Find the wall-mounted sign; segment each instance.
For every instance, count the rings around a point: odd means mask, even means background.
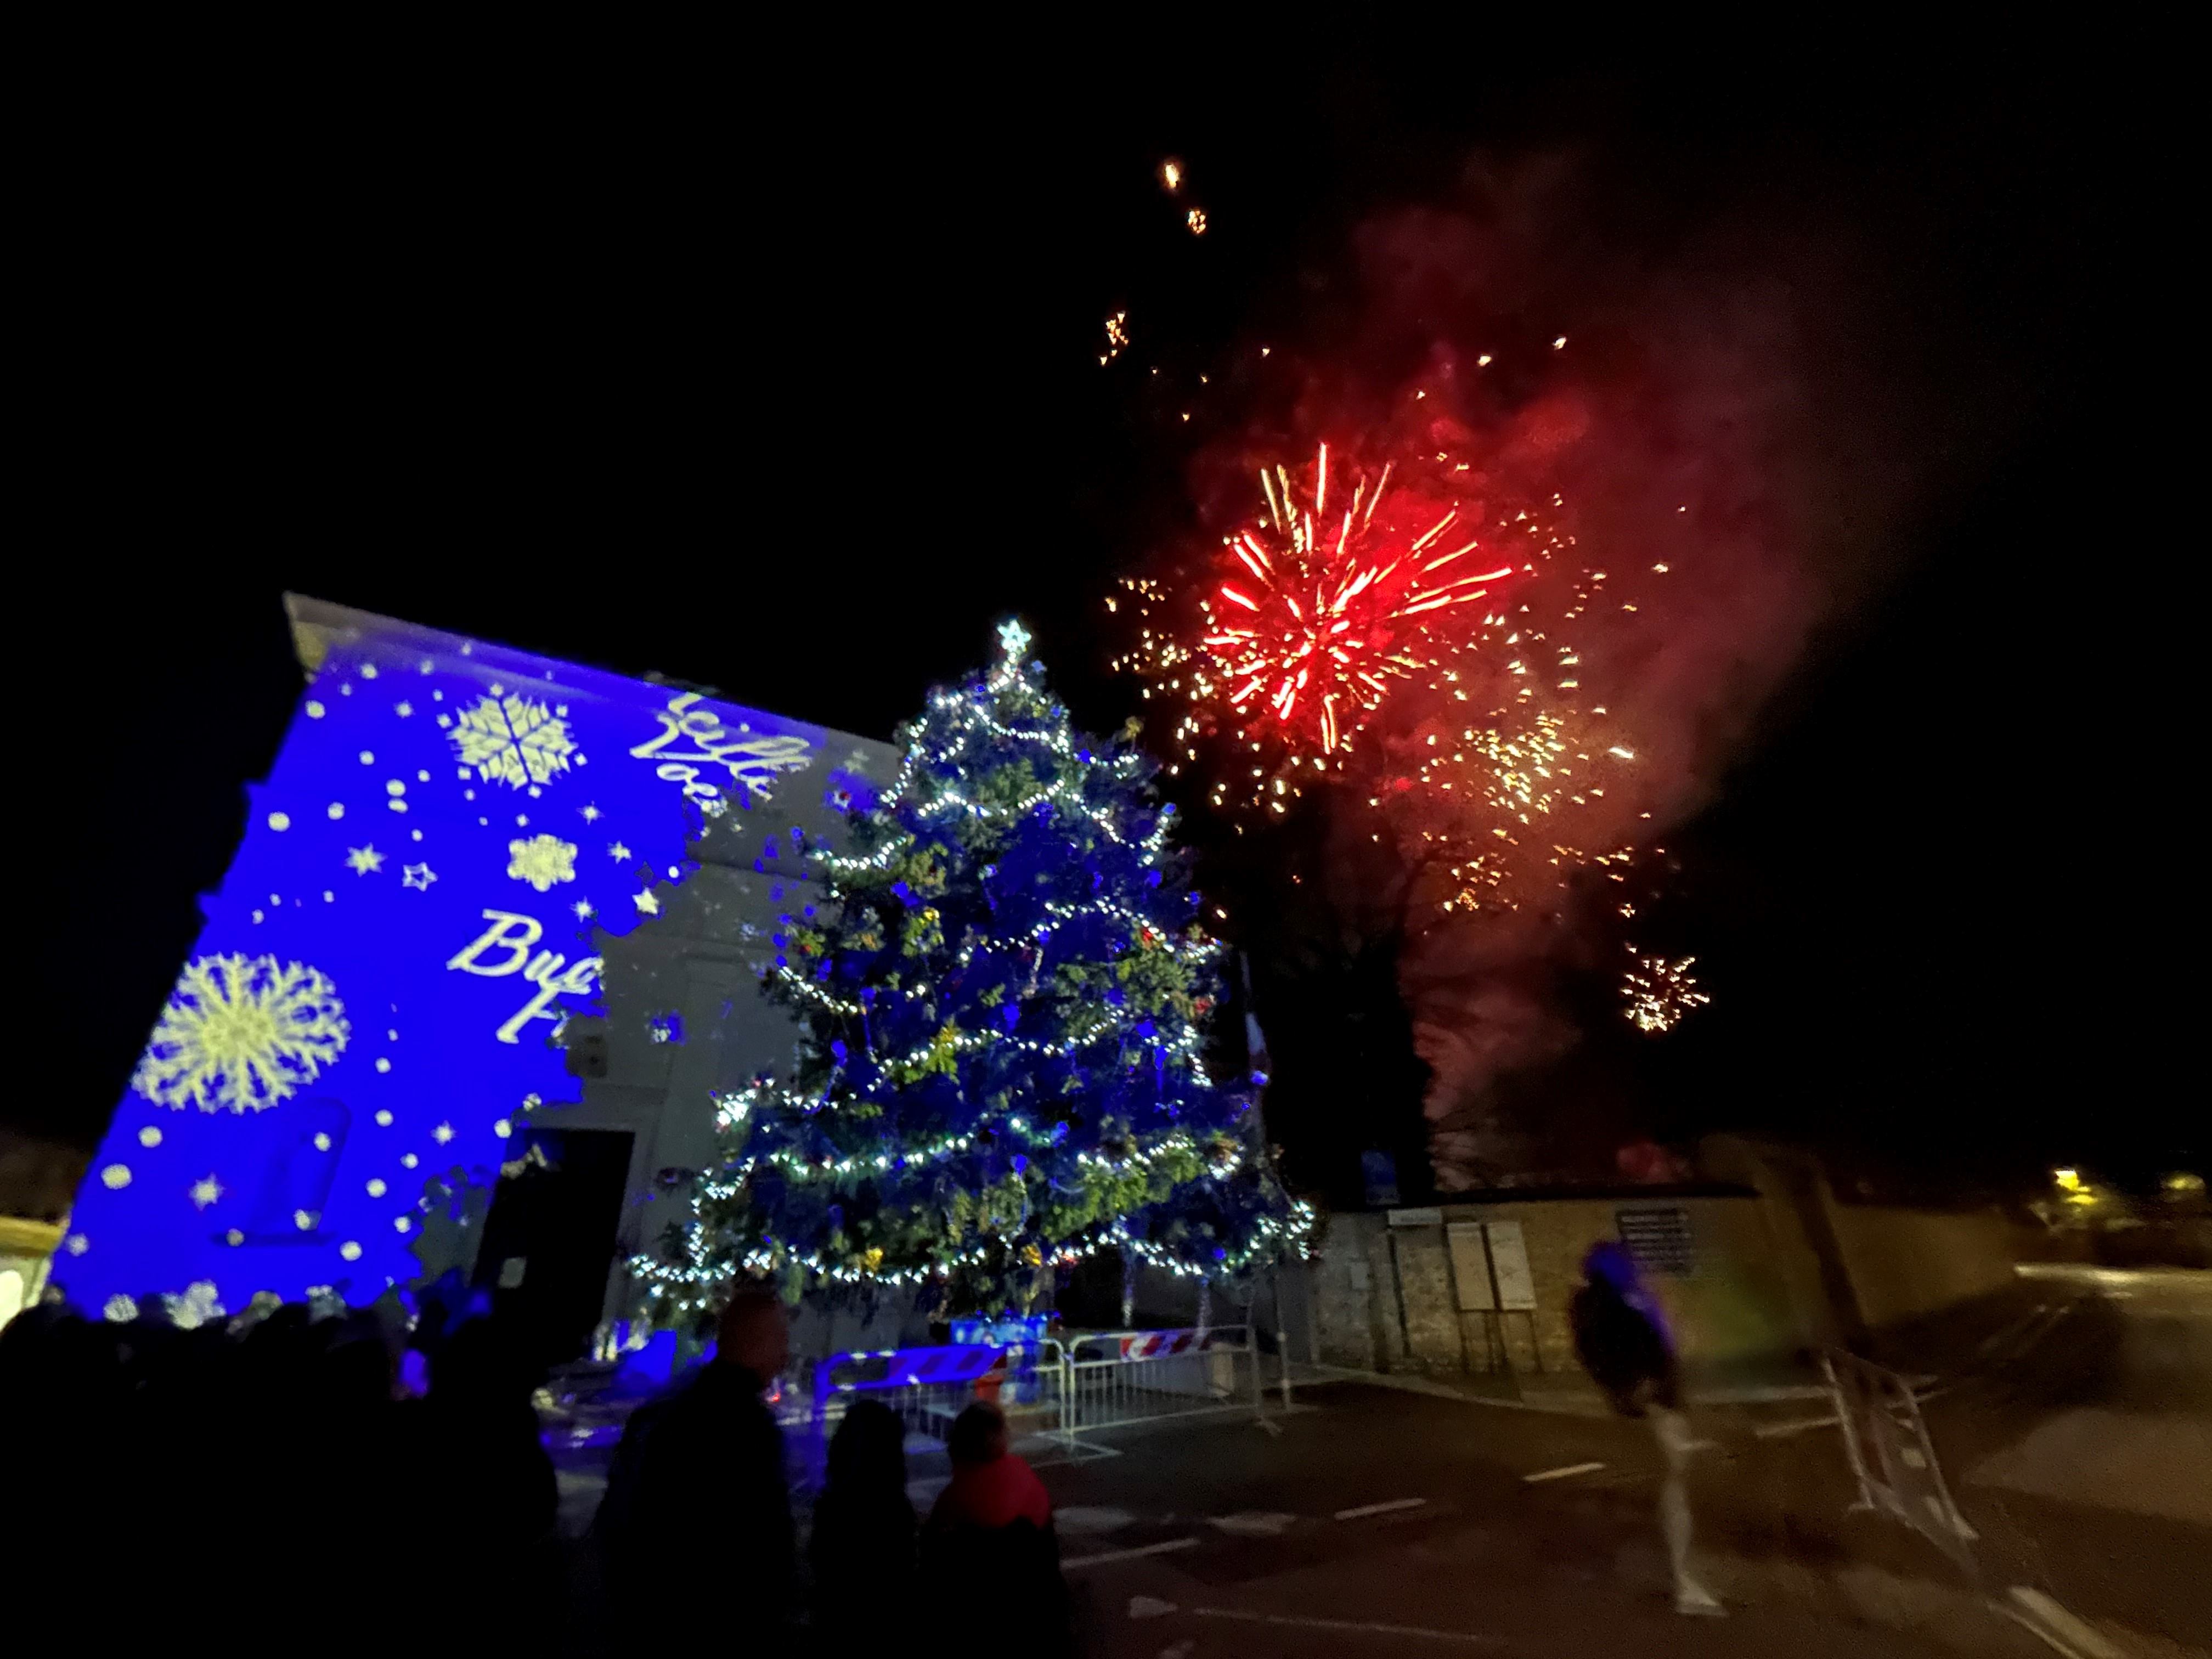
[[[1686,1209],[1678,1206],[1624,1208],[1616,1213],[1620,1239],[1644,1273],[1678,1277],[1689,1277],[1694,1270],[1694,1254],[1690,1220]]]
[[[1361,1164],[1365,1201],[1370,1206],[1395,1205],[1400,1196],[1395,1159],[1387,1152],[1371,1151],[1361,1154]]]

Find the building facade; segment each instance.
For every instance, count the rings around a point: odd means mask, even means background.
[[[152,1297],[185,1323],[240,1310],[256,1293],[337,1296],[356,1304],[447,1273],[526,1307],[566,1346],[624,1305],[623,1256],[684,1212],[689,1176],[712,1159],[715,1091],[792,1060],[795,1026],[758,993],[786,920],[813,902],[799,850],[894,775],[891,747],[703,696],[293,596],[287,600],[307,683],[269,779],[252,787],[246,832],[77,1197],[52,1267],[54,1283],[86,1310],[127,1319]]]

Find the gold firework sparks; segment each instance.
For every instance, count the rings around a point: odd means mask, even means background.
[[[1633,945],[1626,947],[1633,957],[1633,965],[1625,972],[1620,988],[1625,1017],[1639,1030],[1654,1036],[1669,1031],[1697,1007],[1710,1005],[1711,997],[1697,988],[1698,981],[1690,970],[1696,959],[1692,955],[1672,959],[1662,956],[1636,955]]]

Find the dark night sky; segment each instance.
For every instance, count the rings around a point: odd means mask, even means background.
[[[1521,65],[1508,53],[1468,70],[1176,70],[1080,87],[986,75],[839,72],[834,100],[562,80],[529,97],[461,79],[435,88],[208,98],[137,125],[91,100],[60,131],[37,237],[42,378],[33,457],[50,502],[19,544],[18,633],[21,710],[67,805],[27,860],[41,947],[25,952],[66,1059],[6,1109],[24,1127],[82,1140],[98,1133],[242,823],[239,782],[265,767],[297,686],[277,599],[286,588],[580,660],[713,684],[734,700],[878,736],[984,653],[994,618],[1020,610],[1080,718],[1110,726],[1134,694],[1104,674],[1098,595],[1153,537],[1182,521],[1188,433],[1119,391],[1092,356],[1103,315],[1128,306],[1142,361],[1188,380],[1253,328],[1285,324],[1359,220],[1447,189],[1469,155],[1573,144],[1631,181],[1644,236],[1779,204],[1835,217],[1880,252],[1890,325],[1863,349],[1966,377],[1962,404],[2006,410],[1955,490],[1891,532],[1895,575],[1825,628],[1707,813],[1674,838],[1688,861],[1672,918],[1717,1004],[1634,1066],[1672,1124],[1848,1127],[1906,1154],[1921,1142],[2143,1169],[2204,1148],[2163,1081],[2184,1017],[2160,940],[2185,877],[2154,817],[2185,788],[2153,731],[2172,671],[2164,506],[2133,449],[2154,416],[2159,151],[2134,130],[2140,94],[2087,64],[1875,65]],[[1191,239],[1152,178],[1163,155],[1184,157],[1213,228]]]

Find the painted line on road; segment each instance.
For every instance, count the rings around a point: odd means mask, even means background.
[[[1387,1635],[1478,1645],[1495,1644],[1499,1638],[1484,1634],[1378,1623],[1202,1607],[1189,1609],[1194,1616],[1308,1629]]]
[[[1428,1500],[1419,1497],[1378,1503],[1344,1509],[1335,1512],[1334,1518],[1339,1521],[1347,1521],[1381,1514],[1408,1510],[1425,1505]]]
[[[2046,1595],[2028,1586],[2014,1586],[2008,1594],[2015,1606],[2006,1608],[2017,1620],[2068,1659],[2125,1659],[2123,1651],[2093,1627]]]
[[[1195,1537],[1186,1537],[1157,1543],[1063,1559],[1060,1565],[1063,1571],[1067,1571],[1145,1557],[1154,1556],[1198,1547],[1201,1540]]]
[[[1837,1415],[1831,1413],[1814,1418],[1790,1420],[1758,1425],[1753,1431],[1755,1437],[1760,1439],[1771,1439],[1822,1427],[1837,1425],[1840,1420]]]
[[[1608,1467],[1604,1462],[1586,1462],[1531,1474],[1522,1477],[1523,1484],[1535,1484],[1600,1471]]]

